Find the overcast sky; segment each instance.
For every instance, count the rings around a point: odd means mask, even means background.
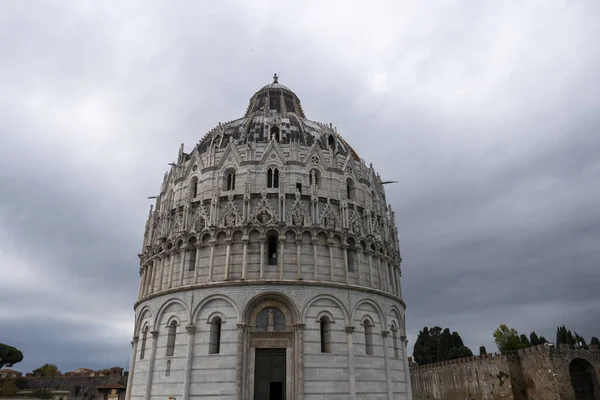
[[[458,331],[474,353],[481,344],[494,351],[492,331],[501,323],[554,340],[556,325],[565,324],[585,337],[600,336],[600,50],[600,3],[594,0],[466,1],[280,1],[3,1],[0,10],[0,341],[22,349],[26,359],[14,368],[27,372],[47,362],[57,364],[63,372],[79,367],[127,366],[133,327],[133,306],[139,288],[138,259],[151,196],[157,194],[168,163],[174,161],[181,142],[189,152],[202,136],[217,123],[242,117],[252,94],[279,73],[281,82],[298,94],[309,119],[334,124],[342,136],[385,178],[399,183],[386,186],[388,200],[396,210],[403,258],[403,284],[410,344],[423,326],[439,325]]]

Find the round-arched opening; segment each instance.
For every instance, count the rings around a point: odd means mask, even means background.
[[[569,374],[571,379],[571,383],[575,394],[575,400],[583,400],[596,399],[599,394],[600,396],[600,387],[596,373],[592,365],[587,361],[581,358],[576,358],[569,364]]]

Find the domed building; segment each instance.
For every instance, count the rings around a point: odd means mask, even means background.
[[[307,120],[298,96],[275,78],[254,94],[243,117],[217,126],[205,135],[189,154],[180,149],[176,164],[165,174],[155,206],[151,208],[144,235],[141,260],[139,298],[135,305],[135,329],[126,400],[177,399],[299,400],[304,399],[411,399],[398,238],[392,209],[387,205],[382,181],[372,167],[367,165],[331,125]]]

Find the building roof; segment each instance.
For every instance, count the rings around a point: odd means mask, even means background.
[[[118,384],[109,384],[105,385],[96,387],[96,389],[126,389],[126,386],[125,386]]]

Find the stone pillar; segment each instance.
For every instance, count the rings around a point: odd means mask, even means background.
[[[301,252],[302,240],[300,239],[296,239],[297,251],[296,258],[298,259],[296,260],[297,266],[297,278],[298,280],[302,280],[302,269],[301,256]]]
[[[357,268],[358,280],[358,284],[362,286],[361,267],[362,260],[360,246],[358,246],[356,251],[357,261]]]
[[[167,255],[163,253],[160,257],[160,267],[158,270],[158,287],[157,291],[162,291],[163,282],[164,266],[165,262],[166,264],[166,259]],[[156,276],[156,271],[155,274]]]
[[[201,245],[202,244],[197,244],[196,247],[196,254],[194,272],[194,283],[196,284],[200,283],[198,281],[200,262],[201,246]]]
[[[388,400],[393,400],[393,390],[392,385],[390,365],[388,353],[389,351],[387,343],[387,338],[389,334],[389,331],[383,331],[381,332],[383,344],[384,357],[384,361],[386,373],[386,383],[388,395]]]
[[[210,244],[211,248],[210,253],[209,268],[209,272],[208,281],[212,283],[213,277],[214,257],[214,252],[216,244],[216,240],[210,240]]]
[[[389,262],[388,267],[390,272],[391,280],[392,280],[391,283],[392,293],[396,295],[398,295],[397,290],[397,286],[395,270],[392,264],[390,263]]]
[[[334,280],[334,266],[333,249],[334,243],[331,241],[328,242],[329,254],[330,274],[330,281],[333,282]]]
[[[369,285],[372,289],[373,287],[373,275],[372,258],[372,254],[373,254],[372,250],[369,249],[367,252],[369,264]]]
[[[402,298],[401,280],[401,273],[399,267],[396,271],[397,281],[397,285],[398,297]]]
[[[147,379],[146,390],[144,400],[150,400],[151,396],[152,383],[156,352],[156,348],[158,336],[158,331],[151,331],[152,337],[152,342],[150,358],[148,366],[148,374]]]
[[[408,341],[406,336],[401,336],[401,343],[403,344],[402,349],[403,353],[402,355],[404,363],[404,370],[405,382],[407,394],[407,399],[412,399],[412,385],[410,375],[410,371],[409,367],[407,350]]]
[[[193,360],[194,334],[197,328],[193,325],[187,325],[186,328],[188,334],[188,338],[186,352],[186,360],[184,376],[183,391],[183,400],[188,400],[189,398],[191,375]]]
[[[355,368],[354,363],[353,340],[353,336],[354,326],[346,326],[345,330],[347,334],[348,361],[349,381],[349,394],[351,400],[356,400]]]
[[[188,245],[184,245],[181,249],[180,269],[179,282],[179,287],[183,286],[184,281],[185,263],[186,258],[188,249]]]
[[[379,256],[379,253],[376,254],[377,258],[377,272],[378,284],[378,288],[379,290],[383,290],[382,282],[381,265],[381,260]]]
[[[246,279],[247,262],[247,258],[248,238],[246,237],[247,238],[242,238],[243,245],[242,266],[242,274],[241,279],[244,280]]]
[[[176,254],[174,249],[170,253],[169,271],[168,276],[168,283],[167,287],[168,289],[172,288],[173,283],[174,271],[175,256]]]
[[[284,279],[284,261],[285,237],[279,239],[280,248],[279,255],[280,270],[279,279],[282,280]]]
[[[317,281],[318,279],[318,247],[317,249],[318,240],[316,239],[312,239],[311,242],[313,246],[313,251],[314,271],[314,280]]]
[[[159,267],[161,262],[160,258],[156,258],[154,263],[151,267],[149,271],[149,280],[146,284],[145,291],[145,295],[148,295],[154,293],[155,286],[156,280],[156,276],[159,270]]]
[[[296,388],[296,399],[304,399],[304,354],[303,335],[305,324],[296,324],[296,378],[295,382]]]
[[[345,283],[348,284],[350,283],[349,277],[348,264],[348,257],[347,253],[348,245],[342,245],[341,249],[342,249],[344,259],[345,273]]]
[[[139,272],[140,276],[140,285],[138,293],[138,300],[142,298],[144,295],[144,287],[147,277],[147,272],[149,268],[149,264],[147,262],[146,265],[140,268]]]
[[[236,377],[235,400],[243,400],[244,386],[244,358],[245,354],[244,343],[245,330],[246,326],[245,324],[237,324],[238,331],[237,332],[237,347],[236,370]]]
[[[226,242],[226,249],[225,266],[224,279],[225,281],[229,280],[230,274],[230,261],[231,245],[232,239],[228,238],[225,242]]]
[[[263,279],[264,275],[264,261],[265,257],[264,250],[265,241],[264,237],[259,239],[260,245],[260,255],[259,274],[259,278]]]
[[[132,355],[130,361],[128,377],[127,382],[127,386],[125,398],[126,400],[130,400],[131,396],[132,387],[134,372],[136,357],[137,353],[137,349],[139,337],[134,335],[132,343],[133,350],[132,351]]]

